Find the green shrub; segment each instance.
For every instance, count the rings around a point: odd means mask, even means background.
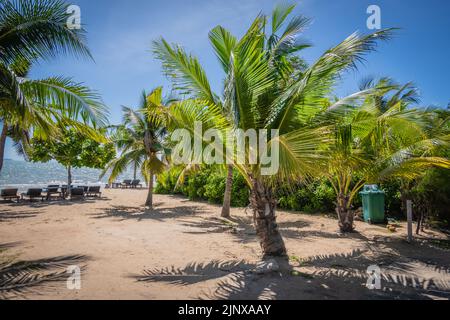
[[[191,200],[206,200],[211,203],[218,204],[222,204],[225,191],[226,177],[226,172],[218,168],[203,166],[200,170],[187,174],[184,179],[184,183],[175,190],[175,187],[182,169],[173,168],[159,175],[158,174],[157,184],[155,188],[155,193],[160,194],[170,194],[179,193],[185,195]],[[233,181],[231,201],[231,206],[236,207],[246,207],[249,203],[249,189],[243,177],[236,171],[233,173]]]
[[[211,173],[211,169],[205,167],[195,172],[188,174],[185,178],[185,184],[183,189],[182,187],[182,192],[191,200],[205,200],[205,195],[207,180]]]
[[[386,214],[391,217],[402,218],[401,209],[401,201],[400,182],[397,180],[389,180],[391,181],[386,181],[380,184],[381,189],[385,192],[385,204]]]
[[[334,211],[334,206],[335,196],[333,188],[324,180],[322,181],[314,182],[307,185],[303,184],[300,184],[294,187],[282,186],[277,193],[280,208],[282,209],[312,213]]]
[[[159,175],[155,189],[155,193],[162,194],[182,194],[192,200],[204,200],[216,204],[222,204],[225,190],[226,176],[226,171],[217,167],[204,166],[200,169],[185,176],[184,183],[175,190],[181,169],[175,167]],[[277,188],[278,206],[281,209],[311,213],[326,212],[334,212],[336,196],[332,187],[325,179],[307,184],[301,184],[294,186],[283,185]],[[450,219],[446,200],[449,199],[448,172],[436,170],[430,172],[428,177],[416,188],[416,192],[429,192],[436,203],[443,204],[438,208],[434,208],[436,218],[447,224]],[[245,180],[239,172],[234,170],[231,201],[231,207],[248,207],[250,192]],[[386,209],[388,214],[392,215],[400,211],[400,195],[398,182],[390,181],[380,185],[386,192]],[[358,194],[354,200],[354,208],[361,207],[361,198]]]
[[[226,172],[217,169],[215,170],[211,170],[208,178],[205,187],[204,197],[208,202],[216,204],[222,204],[225,191],[226,183]],[[236,207],[246,207],[249,203],[249,189],[243,177],[239,173],[235,171],[233,174],[233,182],[231,196],[231,206]]]
[[[157,176],[157,182],[154,191],[157,194],[174,194],[176,190],[175,189],[181,169],[175,168],[171,168],[171,169],[162,173]]]
[[[241,174],[236,171],[235,171],[233,175],[232,195],[231,198],[231,206],[236,207],[246,207],[249,205],[249,201],[250,191],[248,186],[244,178]]]
[[[415,212],[424,212],[431,223],[440,227],[450,228],[450,170],[437,168],[428,170],[425,176],[421,179],[416,184],[409,193],[410,197],[414,204]]]
[[[208,177],[207,182],[205,186],[205,191],[204,196],[208,202],[218,204],[222,204],[225,190],[226,178],[224,174],[220,172],[212,172],[210,176]]]

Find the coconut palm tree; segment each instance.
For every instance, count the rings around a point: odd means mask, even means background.
[[[90,53],[85,43],[85,32],[82,28],[78,29],[70,29],[67,25],[69,15],[67,11],[68,4],[60,0],[20,0],[16,1],[2,0],[0,4],[0,120],[2,124],[2,130],[0,140],[0,171],[2,167],[6,137],[9,132],[14,132],[15,138],[25,142],[27,133],[35,130],[38,134],[52,136],[52,126],[55,122],[54,116],[64,114],[65,122],[71,122],[78,127],[82,127],[84,123],[78,122],[81,118],[85,124],[90,121],[101,123],[104,119],[104,108],[97,95],[84,86],[66,78],[58,77],[34,81],[25,78],[33,62],[39,59],[49,59],[61,54],[71,53],[76,56],[91,57]],[[10,128],[13,123],[15,128]]]
[[[270,150],[272,143],[279,145],[279,169],[275,175],[267,177],[263,173],[265,168],[260,161],[256,164],[239,164],[234,161],[233,166],[242,174],[251,190],[251,203],[256,231],[265,257],[287,255],[284,242],[278,230],[275,211],[277,201],[274,194],[274,187],[278,181],[295,180],[320,174],[320,169],[326,162],[325,150],[321,145],[329,142],[329,127],[316,127],[305,120],[310,114],[309,110],[323,111],[327,99],[342,72],[351,68],[367,53],[375,48],[377,41],[389,38],[392,30],[381,30],[374,34],[361,36],[357,34],[353,34],[341,43],[325,52],[315,63],[299,70],[293,68],[295,59],[289,59],[291,53],[301,49],[303,45],[298,45],[297,35],[305,23],[305,17],[293,17],[287,24],[285,31],[279,35],[279,30],[293,10],[292,6],[277,7],[272,16],[272,36],[266,34],[267,20],[266,15],[258,15],[244,36],[239,40],[221,26],[217,27],[209,34],[213,48],[227,71],[224,83],[224,100],[227,107],[232,112],[234,120],[228,130],[270,130],[277,130],[278,135],[266,138],[266,143],[260,144],[260,148]],[[154,42],[154,53],[162,62],[165,71],[172,79],[175,87],[197,99],[196,107],[185,108],[184,104],[178,104],[179,114],[184,114],[184,119],[177,122],[180,127],[193,131],[193,123],[185,119],[204,119],[208,108],[212,114],[218,118],[217,109],[221,108],[213,103],[213,95],[206,74],[196,58],[188,54],[179,46],[168,44],[165,39]],[[364,96],[368,92],[360,92],[332,104],[329,112]],[[246,156],[251,151],[246,148]]]
[[[339,227],[342,232],[350,232],[354,230],[352,203],[365,183],[373,184],[394,177],[402,179],[409,179],[417,177],[433,166],[450,168],[450,163],[448,159],[432,156],[432,150],[439,146],[448,145],[448,133],[439,132],[427,129],[427,110],[411,108],[419,101],[416,88],[410,83],[401,86],[386,77],[377,82],[372,79],[364,82],[362,90],[372,88],[377,89],[364,100],[362,105],[347,111],[345,115],[337,119],[332,119],[334,126],[335,142],[330,148],[330,159],[327,170],[323,171],[336,192],[336,210],[339,220]]]
[[[24,153],[28,146],[30,134],[42,139],[46,139],[61,134],[59,127],[71,127],[83,132],[96,140],[103,141],[104,137],[96,132],[95,127],[104,126],[107,122],[106,109],[97,93],[84,85],[76,82],[69,78],[59,77],[53,77],[45,79],[35,80],[27,78],[28,68],[18,68],[14,64],[10,70],[16,69],[14,78],[3,78],[0,84],[0,120],[2,124],[2,130],[0,140],[0,172],[2,167],[6,138],[8,136],[13,139],[18,149]],[[14,90],[20,91],[25,103],[18,102],[15,98]]]
[[[148,187],[148,194],[145,206],[153,208],[153,189],[154,175],[159,173],[164,169],[165,165],[163,161],[159,158],[165,153],[163,143],[166,133],[166,129],[164,125],[164,109],[162,93],[162,87],[154,89],[149,95],[145,92],[142,93],[140,105],[137,110],[127,107],[123,107],[123,125],[116,127],[116,130],[112,138],[121,154],[108,165],[103,172],[102,176],[110,171],[109,183],[111,183],[132,164],[141,168],[141,172],[147,183]]]
[[[67,12],[69,4],[61,0],[1,0],[0,5],[0,61],[5,65],[9,65],[19,58],[29,61],[33,60],[37,57],[45,59],[52,58],[60,54],[72,53],[77,56],[91,56],[85,42],[85,32],[83,28],[77,29],[72,29],[68,27],[67,22],[70,16]]]
[[[176,75],[182,80],[175,87],[186,93],[187,89],[192,98],[199,99],[208,104],[218,106],[223,115],[220,121],[228,120],[230,126],[237,128],[238,110],[232,107],[226,82],[221,95],[212,92],[206,76],[197,60],[193,57],[188,57],[181,47],[171,48],[169,44],[162,39],[158,45],[157,56],[163,51],[169,59],[163,60],[171,70],[179,69],[184,71]],[[291,55],[311,46],[307,43],[299,41],[296,37],[309,23],[311,19],[301,16],[292,19],[279,36],[281,30],[287,17],[294,9],[296,5],[284,4],[276,7],[273,12],[272,19],[272,32],[267,42],[271,63],[276,64],[279,68],[280,75],[286,79],[303,70],[306,64],[300,57]],[[226,30],[220,26],[211,30],[209,37],[225,76],[230,74],[230,51],[237,45],[237,40]],[[233,165],[226,165],[226,180],[221,216],[225,218],[230,218],[231,197],[233,178]],[[193,84],[199,88],[192,90],[188,88],[189,84]],[[188,165],[189,170],[183,170],[182,175],[194,168]],[[285,63],[286,59],[290,59],[289,63]]]

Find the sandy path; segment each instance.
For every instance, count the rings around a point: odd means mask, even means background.
[[[149,212],[142,209],[141,205],[145,198],[145,190],[106,190],[103,200],[79,202],[53,202],[49,204],[0,204],[0,244],[18,242],[2,254],[26,261],[69,255],[83,255],[89,258],[79,264],[84,266],[81,290],[67,290],[65,282],[46,283],[13,297],[32,299],[146,299],[249,298],[309,299],[314,298],[448,298],[450,290],[450,253],[418,244],[412,246],[404,243],[404,227],[395,234],[390,234],[382,227],[356,223],[360,233],[344,236],[338,234],[336,220],[322,216],[303,215],[280,212],[278,220],[291,258],[291,265],[298,273],[286,273],[261,276],[248,272],[258,260],[260,251],[250,220],[244,209],[232,209],[235,228],[216,218],[220,212],[220,207],[186,200],[179,197],[155,195],[156,210]],[[367,280],[366,269],[371,264],[378,264],[386,274],[383,284],[384,290],[369,290],[362,285]],[[159,276],[146,278],[144,270],[156,270]],[[407,276],[400,279],[394,275]]]

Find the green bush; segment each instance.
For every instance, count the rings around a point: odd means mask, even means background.
[[[176,190],[175,189],[178,179],[181,170],[177,168],[173,168],[169,170],[162,173],[157,176],[157,182],[154,191],[157,194],[174,194]]]
[[[191,200],[205,200],[205,195],[207,180],[211,173],[211,169],[207,168],[202,168],[202,169],[190,174],[186,175],[185,179],[185,183],[181,190],[183,194],[187,196]]]
[[[211,203],[222,204],[225,191],[226,181],[226,172],[217,170],[212,172],[209,178],[205,187],[205,198]],[[233,182],[231,196],[231,206],[236,207],[244,207],[248,206],[249,202],[249,189],[242,175],[235,171],[233,174]]]
[[[428,171],[426,175],[419,181],[416,184],[412,189],[409,194],[414,204],[416,212],[423,211],[426,215],[431,223],[438,226],[448,228],[450,227],[450,170],[434,168]]]
[[[220,172],[211,172],[211,174],[208,178],[205,187],[205,191],[204,196],[208,202],[218,204],[222,204],[225,190],[226,178],[224,174]]]
[[[209,167],[205,166],[195,172],[186,175],[184,179],[184,183],[176,189],[175,189],[181,169],[175,168],[158,175],[158,182],[155,188],[155,193],[160,194],[169,194],[180,193],[192,200],[206,200],[211,203],[218,204],[222,204],[225,191],[226,177],[226,172],[218,168]],[[231,201],[231,206],[236,207],[246,207],[249,203],[249,189],[243,177],[236,171],[233,173],[233,181]]]
[[[385,202],[386,214],[391,217],[402,218],[401,209],[401,201],[400,182],[397,180],[389,180],[391,181],[386,181],[380,184],[381,189],[385,192]]]
[[[335,194],[333,189],[329,183],[324,180],[322,181],[314,182],[307,185],[303,184],[294,187],[282,186],[277,193],[280,208],[288,210],[308,212],[308,213],[325,212],[333,211],[334,209]]]
[[[226,171],[217,167],[204,166],[200,169],[185,176],[184,183],[176,189],[176,185],[181,172],[181,168],[172,168],[158,176],[155,193],[162,194],[182,194],[192,200],[204,200],[216,204],[222,204],[225,190],[226,176]],[[335,195],[332,187],[325,179],[307,184],[300,184],[296,186],[283,185],[277,188],[278,206],[281,209],[311,213],[326,212],[335,212]],[[449,171],[435,169],[429,172],[428,176],[413,190],[415,194],[426,194],[426,199],[431,199],[427,203],[431,208],[435,219],[442,221],[444,225],[448,225],[450,220],[449,208],[450,190],[448,182],[450,175]],[[250,191],[242,175],[235,171],[233,175],[231,206],[236,207],[248,207]],[[389,181],[380,185],[386,193],[386,213],[392,216],[396,216],[401,212],[400,187],[397,181]],[[361,198],[358,194],[354,200],[354,209],[361,206]]]
[[[231,205],[234,207],[246,207],[250,204],[249,203],[250,190],[243,176],[239,173],[235,171],[233,177],[232,196],[231,201]]]

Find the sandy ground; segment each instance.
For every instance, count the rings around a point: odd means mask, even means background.
[[[45,269],[34,271],[41,275],[54,274],[57,281],[36,281],[35,286],[14,291],[0,291],[0,298],[29,299],[435,299],[448,299],[450,295],[450,252],[419,242],[410,245],[404,241],[406,232],[403,224],[396,233],[391,233],[384,227],[357,222],[357,233],[341,236],[337,231],[337,221],[331,217],[278,212],[278,221],[289,253],[291,270],[261,275],[252,271],[260,257],[260,249],[252,226],[250,213],[242,209],[232,209],[232,223],[218,219],[220,207],[204,203],[192,202],[180,197],[155,195],[156,208],[152,211],[145,211],[142,206],[147,190],[105,190],[103,199],[74,202],[69,201],[45,203],[0,204],[0,257],[14,259],[20,267],[24,262],[37,264]],[[67,290],[65,269],[68,264],[81,266],[81,290]],[[377,265],[382,271],[381,290],[370,290],[365,287],[368,277],[366,270],[371,265]],[[439,233],[429,232],[425,237],[442,237]],[[0,269],[0,282],[6,273]]]

